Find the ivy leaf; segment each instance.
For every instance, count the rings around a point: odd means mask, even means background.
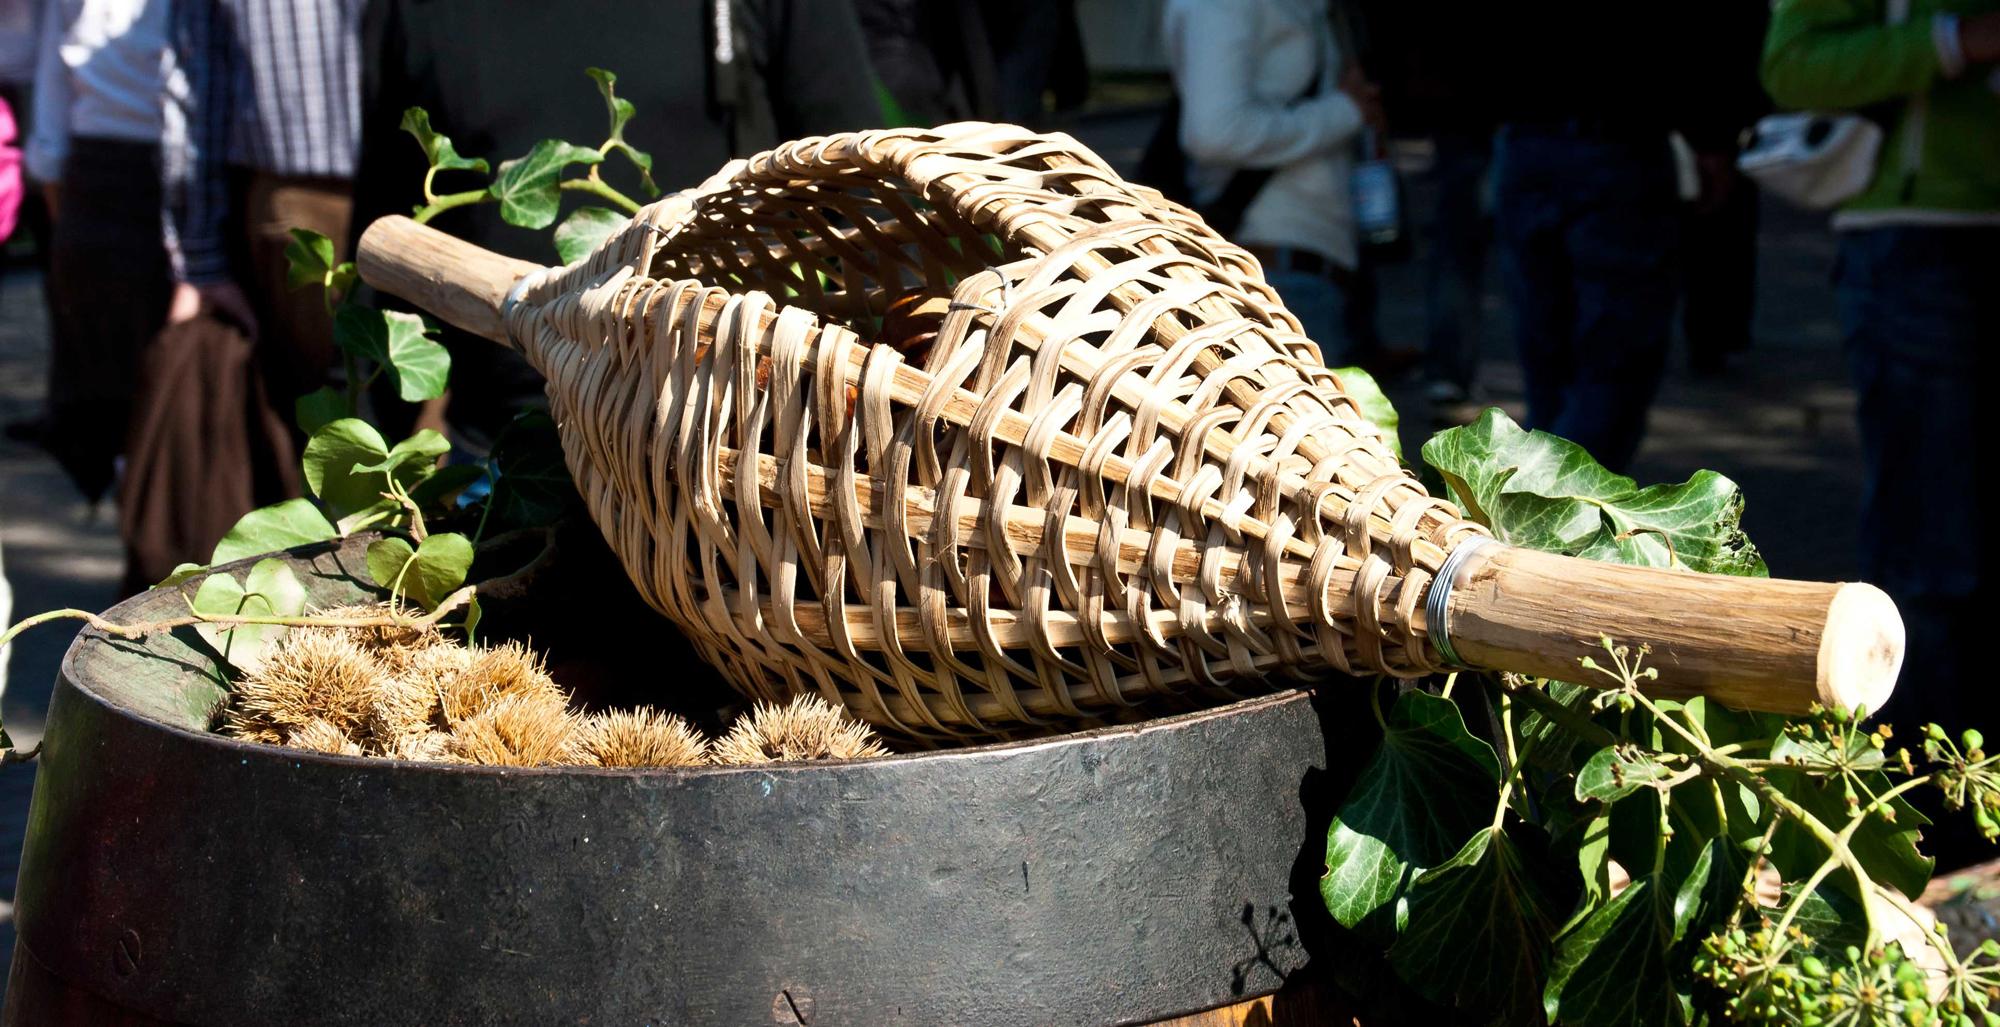
[[[191,601],[194,612],[207,616],[290,617],[303,615],[307,592],[285,561],[276,558],[258,561],[241,583],[229,574],[212,574],[202,582]],[[288,630],[280,625],[247,625],[231,626],[203,623],[195,625],[196,632],[235,668],[249,674],[260,667],[271,646]]]
[[[476,462],[444,465],[410,490],[411,498],[419,507],[427,510],[445,507],[452,504],[461,493],[485,477],[485,469]]]
[[[602,241],[629,222],[627,217],[604,207],[586,206],[576,210],[557,227],[553,236],[559,259],[564,264],[569,264],[588,256]]]
[[[1365,418],[1382,429],[1385,441],[1399,460],[1404,458],[1399,433],[1400,417],[1376,379],[1367,371],[1359,367],[1342,367],[1333,372],[1339,380],[1343,391],[1358,407]]]
[[[1839,951],[1847,946],[1864,946],[1868,935],[1869,919],[1864,904],[1842,889],[1822,884],[1803,900],[1793,923],[1823,950]],[[1779,910],[1798,900],[1799,884],[1793,884],[1782,890]],[[1774,922],[1783,914],[1775,910],[1765,910]]]
[[[287,282],[289,287],[295,289],[316,285],[336,294],[349,291],[357,278],[353,262],[336,262],[334,244],[326,235],[306,229],[290,228],[291,240],[283,250],[287,264]]]
[[[1921,854],[1916,845],[1920,829],[1931,822],[1900,797],[1890,801],[1896,819],[1890,823],[1875,814],[1850,837],[1848,848],[1872,880],[1901,891],[1912,900],[1920,896],[1930,877],[1934,860]],[[1822,824],[1837,833],[1852,816],[1846,802],[1846,787],[1841,777],[1820,777],[1798,770],[1769,770],[1764,777],[1783,795],[1819,819]],[[1785,880],[1805,880],[1827,856],[1825,848],[1803,828],[1785,817],[1773,836],[1769,858]],[[1878,795],[1891,786],[1887,778],[1879,773],[1859,774],[1859,783]]]
[[[332,421],[354,416],[354,412],[349,404],[345,393],[330,387],[323,387],[296,400],[294,406],[295,420],[301,430],[309,436]]]
[[[1409,923],[1386,956],[1401,978],[1423,996],[1443,1004],[1497,1014],[1500,1022],[1530,1022],[1535,1014],[1550,956],[1561,887],[1543,862],[1527,859],[1505,832],[1490,828],[1478,831],[1452,859],[1418,877],[1409,890]]]
[[[382,365],[397,387],[399,396],[406,402],[421,402],[442,396],[449,378],[450,360],[448,351],[431,337],[435,328],[420,315],[398,311],[385,311],[350,304],[340,307],[334,319],[334,340],[343,350]]]
[[[1671,897],[1664,894],[1656,879],[1641,877],[1559,940],[1544,996],[1544,1009],[1549,1021],[1577,1027],[1666,1027],[1684,1022],[1685,1012],[1673,981],[1669,951],[1672,922]]]
[[[530,527],[552,523],[580,499],[566,465],[555,423],[545,411],[527,411],[510,424],[495,446],[490,463],[495,476],[491,498],[493,512],[500,524],[510,527]]]
[[[564,169],[573,164],[595,165],[603,160],[598,151],[559,140],[545,139],[535,145],[526,156],[501,163],[496,177],[488,191],[500,204],[501,216],[507,223],[529,229],[545,229],[555,221],[560,203],[559,179]]]
[[[1327,871],[1321,882],[1321,894],[1334,918],[1350,929],[1402,896],[1411,879],[1455,855],[1472,832],[1489,826],[1498,774],[1498,762],[1489,744],[1468,734],[1458,708],[1452,701],[1418,691],[1400,694],[1385,718],[1386,728],[1381,748],[1360,774],[1328,833]]]
[[[207,569],[206,565],[191,563],[180,563],[175,566],[167,577],[155,584],[152,588],[164,588],[180,584],[199,575]]]
[[[451,444],[441,433],[430,429],[422,429],[409,438],[397,443],[382,459],[370,464],[357,464],[354,469],[358,472],[378,472],[394,480],[407,491],[436,472],[438,468],[437,461],[450,452]]]
[[[429,536],[415,548],[402,538],[385,538],[371,544],[366,551],[366,564],[377,583],[430,610],[463,585],[471,565],[475,549],[463,534],[443,533]]]
[[[1577,846],[1578,868],[1582,878],[1584,900],[1571,922],[1565,925],[1565,930],[1571,928],[1611,897],[1609,872],[1612,829],[1610,813],[1606,810],[1582,824]]]
[[[1674,897],[1672,942],[1676,945],[1689,938],[1700,940],[1728,918],[1742,895],[1741,886],[1748,869],[1748,860],[1742,851],[1725,836],[1708,840]]]
[[[1743,501],[1740,490],[1729,478],[1702,470],[1681,484],[1638,487],[1632,479],[1607,471],[1578,445],[1547,433],[1523,431],[1499,409],[1489,409],[1473,424],[1441,432],[1423,445],[1422,458],[1443,476],[1453,497],[1471,518],[1486,524],[1500,540],[1529,548],[1611,562],[1658,567],[1678,566],[1701,572],[1761,576],[1768,571],[1739,524]]]
[[[211,564],[219,564],[337,538],[340,532],[309,499],[296,498],[245,513],[219,542],[211,556]]]
[[[624,154],[631,163],[640,170],[644,189],[649,197],[658,197],[660,192],[651,175],[653,160],[650,154],[632,147],[624,138],[624,130],[636,111],[630,100],[618,97],[615,92],[616,74],[604,69],[590,67],[586,72],[596,84],[606,103],[610,124],[607,142],[610,147]]]
[[[1613,745],[1601,749],[1589,759],[1576,775],[1575,794],[1579,801],[1614,802],[1647,786],[1670,777],[1674,772],[1638,747]]]
[[[379,471],[366,469],[385,459],[389,451],[387,444],[372,426],[357,418],[344,418],[324,426],[309,439],[303,455],[303,471],[307,486],[335,519],[345,522],[358,513],[378,509],[384,501],[382,493],[387,490],[387,476]],[[352,531],[357,525],[343,524],[343,530]]]
[[[462,157],[456,151],[450,138],[433,130],[428,113],[424,108],[412,106],[404,112],[400,128],[414,137],[422,148],[429,166],[441,170],[466,170],[484,173],[489,169],[484,159]]]

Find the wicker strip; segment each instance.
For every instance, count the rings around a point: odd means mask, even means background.
[[[646,600],[677,622],[745,695],[773,701],[811,691],[891,731],[931,741],[1009,736],[1217,702],[1317,668],[1414,676],[1440,667],[1424,630],[1421,598],[1452,545],[1482,532],[1409,476],[1266,283],[1255,259],[1152,190],[1125,182],[1075,140],[1004,126],[967,124],[807,139],[729,166],[703,186],[648,207],[587,260],[529,281],[507,313],[511,336],[543,374],[583,496]]]

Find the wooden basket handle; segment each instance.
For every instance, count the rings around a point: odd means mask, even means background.
[[[1659,670],[1659,679],[1644,686],[1647,694],[1672,697],[1704,695],[1733,707],[1786,714],[1804,713],[1813,704],[1879,711],[1893,690],[1904,652],[1904,627],[1892,599],[1874,586],[1861,583],[1824,583],[1700,574],[1610,564],[1488,543],[1457,566],[1444,603],[1445,623],[1429,625],[1466,665],[1609,687],[1617,682],[1578,667],[1586,655],[1609,667],[1601,639],[1650,650],[1643,663]]]
[[[457,328],[511,346],[502,314],[509,293],[524,275],[544,269],[541,265],[500,255],[398,215],[377,218],[360,237],[356,267],[363,282],[426,309]]]

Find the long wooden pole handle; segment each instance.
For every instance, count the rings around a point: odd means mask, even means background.
[[[1601,639],[1650,648],[1644,664],[1658,669],[1659,681],[1645,685],[1646,693],[1670,697],[1703,695],[1737,708],[1790,714],[1803,713],[1813,704],[1879,710],[1891,694],[1904,652],[1904,629],[1894,602],[1874,586],[1707,575],[1616,565],[1491,544],[1474,553],[1456,574],[1446,605],[1448,639],[1457,656],[1468,665],[1609,687],[1616,683],[1579,668],[1578,659],[1589,655],[1608,666]]]
[[[523,276],[543,269],[540,265],[496,254],[396,214],[375,220],[360,238],[356,265],[363,282],[422,307],[460,329],[509,345],[502,308],[510,291]]]

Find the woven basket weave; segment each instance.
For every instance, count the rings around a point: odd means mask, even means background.
[[[468,330],[522,350],[544,375],[572,474],[635,584],[747,695],[768,700],[810,690],[913,740],[975,740],[1134,719],[1270,688],[1275,678],[1335,671],[1417,676],[1445,663],[1605,684],[1577,667],[1607,637],[1653,648],[1648,691],[1792,714],[1819,704],[1878,709],[1893,687],[1904,644],[1899,616],[1872,586],[1712,576],[1598,563],[1497,544],[1407,474],[1243,251],[1152,190],[1126,183],[1075,141],[1007,126],[963,125],[808,139],[730,166],[700,187],[647,208],[579,265],[550,269],[498,256],[393,215],[371,225],[356,250],[361,277]]]
[[[645,598],[686,630],[710,661],[748,696],[771,699],[812,690],[882,727],[931,738],[995,736],[1262,691],[1273,673],[1333,669],[1415,676],[1438,665],[1414,614],[1426,584],[1453,543],[1482,531],[1408,475],[1262,278],[1256,260],[1153,190],[1126,182],[1074,140],[1005,126],[961,125],[808,139],[730,166],[699,188],[650,206],[587,260],[527,282],[506,316],[508,331],[542,373],[584,497]]]

